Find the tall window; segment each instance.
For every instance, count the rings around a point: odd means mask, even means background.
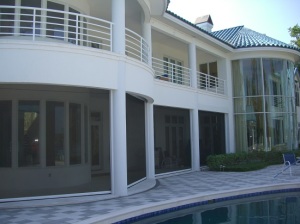
[[[47,166],[52,166],[63,165],[65,164],[64,137],[64,103],[58,102],[47,102],[46,105],[46,156]]]
[[[47,37],[49,37],[57,39],[64,39],[65,34],[64,33],[64,12],[63,14],[64,9],[64,5],[48,1],[47,4],[47,8],[50,9],[61,11],[62,11],[62,13],[56,12],[47,11],[47,29],[46,33]]]
[[[217,62],[211,62],[209,63],[204,63],[199,65],[199,69],[201,73],[210,75],[211,76],[207,78],[207,86],[205,87],[214,87],[218,86],[217,79],[218,75]]]
[[[11,163],[12,139],[12,105],[11,101],[0,101],[0,134],[1,132],[0,139],[0,167],[11,167]]]
[[[14,21],[14,9],[12,8],[0,8],[0,36],[8,36],[12,34],[13,33]],[[12,6],[16,5],[15,4],[15,1],[13,0],[1,0],[1,5]]]
[[[73,14],[69,14],[69,19],[68,23],[69,23],[68,41],[71,43],[75,44],[76,42],[76,38],[79,39],[80,39],[80,34],[79,36],[80,31],[79,28],[80,30],[79,18],[77,21],[77,16]],[[80,14],[79,13],[78,11],[73,9],[74,8],[69,8],[69,11],[72,13]],[[77,33],[77,37],[76,35]]]
[[[175,59],[171,59],[167,57],[165,57],[163,58],[164,64],[164,76],[168,78],[168,79],[174,83],[182,84],[183,82],[182,65],[184,64],[180,61]]]
[[[154,122],[155,144],[155,172],[156,174],[186,169],[191,169],[191,156],[190,133],[190,123],[189,110],[172,108],[156,106],[154,109]]]
[[[80,104],[70,103],[69,108],[69,136],[70,156],[70,164],[80,164],[81,162],[81,106]]]
[[[19,101],[18,110],[18,148],[19,148],[18,152],[19,166],[31,166],[40,164],[40,159],[39,161],[40,156],[39,139],[39,113],[40,115],[39,106],[39,101]]]
[[[36,34],[40,34],[41,20],[41,16],[40,18],[41,12],[40,10],[36,10],[35,13],[36,13],[36,17],[34,19],[34,10],[32,9],[21,9],[21,15],[20,17],[21,21],[20,26],[21,24],[21,28],[20,30],[21,34],[26,35],[30,35],[34,33]],[[41,8],[41,1],[31,0],[22,0],[21,2],[21,6],[24,7],[30,7]],[[34,31],[33,28],[35,25],[35,32],[32,31]],[[33,22],[35,19],[35,24],[33,24]]]

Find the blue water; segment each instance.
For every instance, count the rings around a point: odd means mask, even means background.
[[[236,200],[219,203],[214,203],[207,205],[195,207],[188,209],[181,210],[158,216],[147,219],[141,220],[137,223],[147,224],[145,223],[168,224],[227,224],[231,223],[236,224],[300,224],[300,193],[286,193],[282,195],[263,196]]]

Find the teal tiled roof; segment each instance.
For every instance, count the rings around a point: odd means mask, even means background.
[[[300,49],[289,44],[279,41],[264,34],[259,33],[250,29],[246,28],[243,26],[239,26],[235,27],[218,31],[212,32],[212,35],[218,38],[223,40],[231,45],[232,47],[237,48],[259,47],[279,47],[293,49],[300,51]]]
[[[244,27],[245,26],[239,26],[212,32],[209,32],[200,28],[194,24],[184,19],[171,11],[167,10],[166,12],[171,15],[191,26],[222,42],[231,47],[236,49],[240,48],[263,47],[276,47],[292,49],[300,52],[300,48],[294,46],[277,40],[273,38],[269,37],[265,35]]]

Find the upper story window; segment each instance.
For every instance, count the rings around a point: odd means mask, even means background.
[[[208,78],[206,85],[205,83],[205,88],[210,87],[208,88],[217,87],[218,85],[218,81],[217,76],[218,78],[218,73],[217,62],[212,62],[208,63],[204,63],[199,65],[199,69],[200,73],[211,75]]]
[[[24,35],[26,35],[33,34],[33,30],[35,31],[34,33],[36,34],[40,34],[41,13],[41,11],[35,11],[31,9],[23,8],[22,8],[20,12],[21,12],[20,17],[20,33]],[[41,8],[41,1],[31,0],[22,0],[21,2],[21,6],[24,7],[30,7]],[[36,16],[35,17],[35,18],[32,17]],[[35,23],[32,22],[35,21]]]
[[[164,64],[164,77],[168,78],[171,81],[175,83],[182,84],[183,80],[183,73],[182,69],[183,62],[179,60],[170,58],[169,57],[165,57],[163,58]]]
[[[218,77],[218,73],[217,62],[212,62],[208,63],[204,63],[199,65],[199,69],[201,73],[208,74],[215,77]]]
[[[10,36],[14,35],[29,36],[33,36],[44,37],[67,41],[75,44],[80,37],[79,33],[80,29],[85,30],[87,21],[88,20],[80,18],[76,15],[80,15],[79,11],[65,4],[44,0],[24,0],[20,1],[2,0],[0,4],[2,6],[16,6],[16,8],[10,8],[0,7],[0,36]],[[86,37],[82,37],[83,40],[86,40]],[[84,30],[83,34],[86,33]]]
[[[0,36],[5,36],[9,35],[13,33],[14,21],[14,9],[12,8],[0,8]],[[1,5],[9,6],[13,6],[15,5],[15,1],[13,0],[1,0]]]

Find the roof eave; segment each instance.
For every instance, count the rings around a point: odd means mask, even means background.
[[[166,11],[166,13],[164,13],[163,17],[187,29],[200,36],[205,38],[222,47],[229,51],[233,51],[234,48],[235,47],[230,44],[214,36],[210,33],[198,27],[194,24],[180,17],[169,11]]]

